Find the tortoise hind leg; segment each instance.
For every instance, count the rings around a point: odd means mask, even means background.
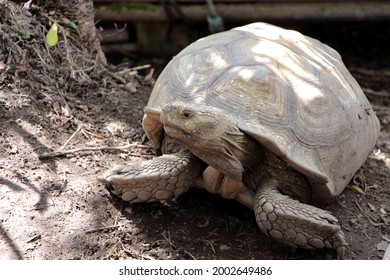
[[[256,194],[254,209],[257,222],[262,231],[271,237],[294,248],[298,247],[308,249],[335,248],[339,258],[343,259],[346,243],[345,238],[336,218],[329,212],[313,206],[299,202],[279,192],[278,188],[279,184],[275,179],[269,179],[263,183]]]

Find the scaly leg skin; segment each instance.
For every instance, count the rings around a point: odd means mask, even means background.
[[[283,243],[295,248],[298,247],[308,249],[313,249],[332,248],[336,250],[339,259],[343,259],[346,243],[345,238],[336,218],[329,212],[313,206],[299,202],[279,192],[278,187],[279,183],[274,179],[269,179],[262,184],[257,193],[255,199],[255,210],[256,220],[261,230],[269,236]]]
[[[202,162],[196,157],[190,153],[185,151],[181,151],[177,153],[165,155],[149,160],[140,161],[116,167],[112,169],[103,175],[97,178],[100,182],[113,187],[113,193],[119,196],[124,200],[133,203],[159,201],[163,202],[179,196],[186,191],[201,178],[202,168]]]

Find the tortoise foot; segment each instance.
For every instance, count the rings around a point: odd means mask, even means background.
[[[306,249],[323,249],[327,248],[335,250],[339,259],[343,259],[346,243],[344,234],[341,229],[336,218],[329,212],[310,205],[304,204],[285,195],[279,192],[278,187],[278,181],[271,179],[263,184],[257,193],[255,199],[255,210],[256,220],[261,230],[271,237],[279,241],[292,247],[298,247]]]
[[[192,183],[196,181],[201,175],[201,162],[195,157],[187,153],[172,154],[165,155],[149,160],[139,161],[128,164],[115,167],[97,178],[98,181],[113,187],[113,193],[121,197],[122,199],[131,203],[135,203],[159,201],[164,202],[179,196],[190,188]]]

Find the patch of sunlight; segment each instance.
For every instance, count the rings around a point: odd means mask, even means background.
[[[193,84],[193,82],[195,78],[195,73],[191,73],[193,74],[189,74],[191,75],[187,78],[186,79],[184,82],[184,84],[187,86],[191,86],[189,85]]]
[[[376,151],[375,149],[370,157],[375,159],[379,161],[382,161],[389,170],[390,170],[390,155],[382,151],[380,150],[382,149],[377,149]]]
[[[126,124],[118,121],[110,121],[105,124],[105,129],[107,129],[110,133],[110,134],[114,136],[115,135],[122,134],[127,126]]]
[[[261,55],[265,55],[265,53],[268,57],[273,58],[279,57],[284,55],[286,51],[286,48],[274,42],[270,41],[263,40],[261,41],[260,41],[250,49],[252,53]]]
[[[220,51],[213,51],[211,52],[210,53],[208,58],[211,63],[212,63],[214,67],[219,69],[224,67],[228,64],[230,63],[222,54],[224,53]]]
[[[264,23],[255,23],[236,28],[237,30],[241,30],[250,33],[254,34],[255,36],[259,36],[266,39],[271,40],[278,40],[279,38],[279,32],[277,32],[280,28]]]
[[[255,74],[256,70],[254,69],[241,69],[238,73],[239,77],[245,81],[250,81]]]
[[[319,88],[318,88],[313,85],[308,84],[303,86],[305,87],[303,88],[297,88],[295,91],[296,94],[299,99],[303,101],[301,102],[306,105],[315,101],[322,100],[324,97],[323,91]]]
[[[188,67],[186,71],[184,71],[184,78],[187,74],[188,77],[185,78],[184,83],[187,86],[191,86],[200,82],[203,82],[211,78],[214,73],[221,69],[225,68],[230,65],[230,61],[224,52],[219,49],[214,50],[209,50],[196,56],[191,56],[187,61],[183,61],[184,63],[188,63]],[[188,74],[190,68],[192,72]]]

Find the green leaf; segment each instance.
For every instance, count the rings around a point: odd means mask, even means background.
[[[9,22],[13,25],[19,26],[22,22],[23,20],[9,19]]]
[[[26,34],[25,35],[21,35],[21,38],[25,40],[29,40],[30,38],[30,36]]]
[[[77,24],[75,22],[71,22],[70,24],[73,29],[77,30]]]
[[[56,20],[51,27],[46,35],[45,40],[46,44],[51,47],[56,45],[58,42],[58,26]]]

